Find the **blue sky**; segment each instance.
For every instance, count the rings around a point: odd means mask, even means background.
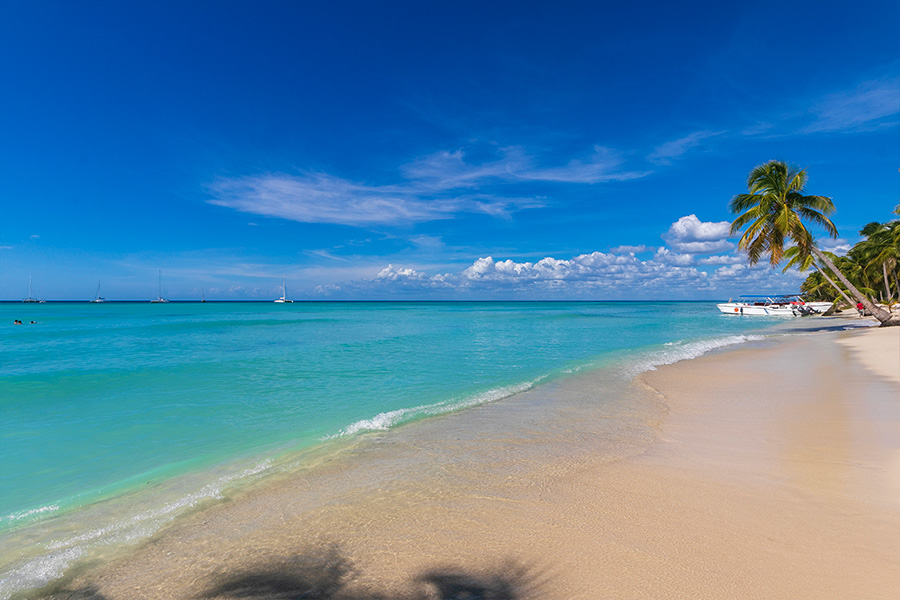
[[[279,296],[282,273],[294,299],[719,299],[743,293],[795,291],[803,276],[747,266],[728,234],[729,198],[744,191],[750,169],[773,158],[808,168],[807,192],[834,197],[840,240],[821,240],[827,249],[847,248],[867,222],[888,220],[897,201],[900,154],[900,5],[896,2],[625,3],[615,2],[58,2],[6,0],[0,7],[0,299],[21,299],[32,276],[34,296],[52,299],[89,299],[100,281],[107,299],[155,298],[160,269],[164,296],[179,299],[267,299]]]

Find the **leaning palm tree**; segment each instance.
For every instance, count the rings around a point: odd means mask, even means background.
[[[784,257],[788,261],[782,271],[782,274],[793,267],[797,267],[799,271],[803,272],[807,270],[811,267],[815,269],[822,278],[844,298],[851,308],[854,304],[850,298],[842,288],[828,276],[824,269],[817,264],[813,254],[809,254],[802,256],[798,248],[794,246],[785,250]],[[828,256],[833,260],[834,256]]]
[[[900,219],[886,223],[873,222],[866,225],[860,232],[866,239],[858,243],[855,248],[867,264],[867,270],[883,277],[886,301],[891,299],[892,295],[888,276],[889,272],[895,275],[900,257]]]
[[[758,263],[760,259],[768,255],[771,266],[776,267],[784,258],[786,242],[793,242],[800,257],[812,254],[837,276],[854,298],[884,325],[900,325],[900,316],[896,317],[876,306],[854,286],[816,245],[813,237],[804,222],[819,226],[833,237],[837,237],[837,229],[828,217],[835,209],[831,198],[803,194],[807,178],[806,172],[782,161],[771,161],[752,170],[747,181],[748,193],[735,195],[730,202],[730,210],[738,215],[730,227],[733,234],[747,226],[739,241],[739,248],[746,251],[751,265]]]

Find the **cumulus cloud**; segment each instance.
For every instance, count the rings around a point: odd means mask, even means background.
[[[428,276],[413,269],[407,268],[395,268],[391,263],[388,266],[380,271],[376,277],[377,280],[387,280],[391,281],[408,280],[424,281],[428,279]]]
[[[730,290],[730,294],[771,293],[795,293],[799,290],[799,286],[807,275],[792,271],[782,274],[780,269],[773,269],[763,264],[752,266],[742,262],[717,268],[710,276],[710,284],[714,289],[725,290]]]
[[[841,238],[831,239],[833,238],[825,238],[819,242],[820,247],[824,250],[840,256],[846,255],[853,246],[846,240]]]
[[[689,254],[711,254],[733,249],[735,245],[726,239],[730,234],[730,223],[726,221],[718,222],[701,222],[695,214],[682,217],[671,225],[668,231],[662,236],[669,247],[678,252]]]
[[[430,274],[427,269],[390,264],[379,271],[375,277],[317,287],[314,294],[331,297],[380,298],[395,297],[441,299],[515,298],[520,299],[616,299],[713,298],[760,291],[780,293],[796,292],[805,275],[794,272],[783,274],[764,265],[749,266],[738,257],[725,256],[696,259],[692,254],[679,254],[662,247],[651,258],[641,260],[632,254],[622,255],[594,252],[569,258],[545,257],[536,261],[520,261],[483,256],[455,272]],[[709,273],[704,268],[721,265]]]
[[[705,257],[697,259],[697,263],[701,265],[730,265],[742,263],[746,261],[746,257],[743,257],[735,255],[716,255],[714,256]]]
[[[656,248],[654,247],[643,245],[620,245],[610,249],[611,252],[618,254],[624,253],[628,254],[639,253],[656,250]]]
[[[541,298],[654,297],[660,294],[694,292],[708,288],[708,274],[689,265],[692,257],[666,252],[644,261],[630,255],[594,252],[565,259],[546,257],[536,261],[495,260],[492,256],[480,257],[459,272],[431,275],[420,269],[388,265],[372,279],[353,282],[316,290],[325,296],[343,292],[353,295],[418,295],[432,298],[436,292],[445,297],[496,297]]]
[[[796,273],[784,274],[765,265],[747,266],[745,257],[734,254],[699,256],[712,248],[731,249],[734,245],[724,240],[730,229],[729,222],[702,222],[693,214],[675,221],[664,236],[670,245],[654,249],[643,246],[621,246],[610,252],[591,252],[568,258],[545,257],[535,261],[522,261],[482,256],[456,271],[431,274],[428,268],[390,264],[373,277],[317,288],[316,293],[320,295],[358,297],[475,298],[520,298],[549,299],[580,298],[602,299],[633,298],[637,299],[714,297],[759,290],[778,292],[796,290],[804,277]],[[651,256],[641,260],[635,253],[654,250]]]
[[[665,264],[674,265],[686,266],[694,264],[695,260],[693,254],[682,254],[673,252],[666,248],[659,248],[655,255],[654,260]]]

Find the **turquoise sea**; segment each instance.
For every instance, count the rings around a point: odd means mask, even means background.
[[[348,440],[497,401],[515,402],[517,394],[590,371],[633,375],[643,370],[765,335],[778,319],[721,316],[712,303],[635,302],[407,303],[104,303],[0,304],[0,450],[0,599],[48,583],[93,553],[138,543],[203,502],[214,502],[247,485],[257,484],[272,472],[295,467],[305,454],[339,446]],[[615,393],[597,401],[616,403]]]

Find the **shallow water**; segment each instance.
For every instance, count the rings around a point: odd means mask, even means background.
[[[175,519],[281,473],[310,468],[345,447],[344,457],[376,445],[403,424],[479,406],[477,427],[461,427],[461,419],[432,419],[420,432],[447,445],[473,444],[471,456],[512,468],[539,459],[530,440],[548,436],[573,440],[607,438],[609,457],[641,442],[649,412],[627,384],[640,371],[750,339],[785,321],[767,318],[737,318],[720,315],[711,303],[303,303],[109,304],[0,305],[2,436],[0,597],[52,581],[78,562],[145,539]],[[377,471],[400,477],[441,475],[442,452],[396,454],[397,468]],[[499,410],[487,410],[491,404],[504,399]],[[421,469],[409,470],[410,461],[419,461]],[[14,319],[38,324],[12,326]]]

